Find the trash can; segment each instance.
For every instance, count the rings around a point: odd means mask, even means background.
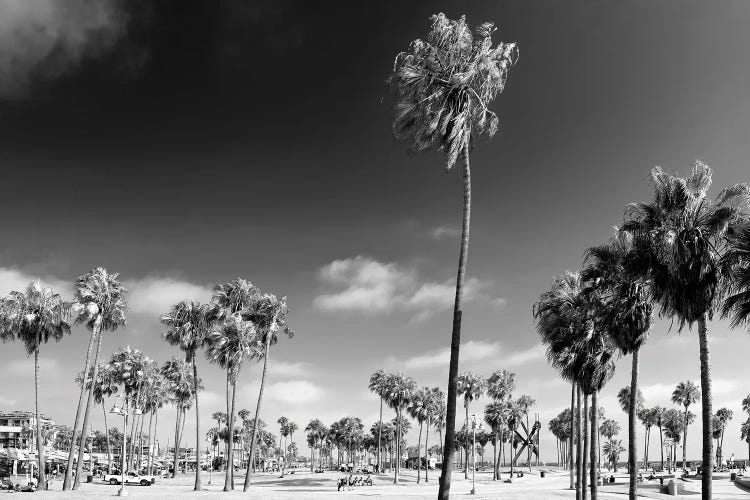
[[[93,475],[89,475],[91,474],[87,475],[87,483],[92,483],[93,481]]]
[[[675,481],[671,479],[668,483],[667,488],[667,494],[671,495],[673,496],[677,494],[677,485]]]
[[[735,481],[737,476],[737,473],[733,472],[730,475],[730,481]]]
[[[540,477],[543,478],[545,477],[546,473],[546,472],[542,470],[541,472],[540,470]]]

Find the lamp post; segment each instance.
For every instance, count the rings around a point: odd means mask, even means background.
[[[127,492],[125,489],[126,449],[127,421],[128,412],[127,403],[120,407],[118,406],[117,399],[114,405],[110,411],[111,414],[121,415],[123,418],[123,437],[121,459],[121,487],[118,491],[118,496],[127,496]],[[142,415],[142,411],[139,407],[134,410],[134,415]]]

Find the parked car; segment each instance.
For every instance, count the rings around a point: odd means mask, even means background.
[[[144,486],[149,486],[155,483],[155,476],[141,475],[134,471],[130,471],[125,474],[125,484],[138,484]],[[104,482],[114,485],[122,484],[122,476],[120,475],[108,474],[104,476]]]

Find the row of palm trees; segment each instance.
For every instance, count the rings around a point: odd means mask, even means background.
[[[83,368],[78,380],[81,387],[71,439],[70,448],[63,489],[79,488],[85,448],[80,437],[89,434],[91,409],[116,391],[116,385],[122,385],[128,408],[152,404],[143,394],[152,374],[158,370],[136,351],[115,353],[120,357],[110,360],[108,371],[100,374],[103,364],[99,362],[103,332],[116,330],[126,323],[126,290],[116,274],[99,267],[79,277],[73,287],[73,302],[66,301],[57,293],[36,281],[29,284],[25,291],[14,291],[0,301],[0,337],[3,341],[16,340],[23,342],[29,355],[35,355],[35,400],[37,448],[40,469],[39,486],[45,488],[43,443],[38,400],[39,374],[39,353],[42,345],[52,340],[58,341],[71,332],[71,322],[83,325],[91,332]],[[206,304],[185,300],[173,306],[161,319],[167,330],[164,337],[167,342],[180,348],[185,354],[185,364],[172,360],[171,370],[192,371],[190,377],[183,373],[175,376],[181,384],[188,380],[192,387],[179,386],[180,393],[175,435],[175,449],[178,450],[186,412],[194,402],[196,413],[196,451],[200,446],[200,426],[198,400],[200,385],[196,362],[197,351],[204,349],[209,360],[226,371],[228,428],[233,428],[236,383],[243,363],[246,359],[263,360],[263,373],[255,414],[259,418],[271,346],[277,342],[279,333],[283,331],[291,338],[294,334],[286,325],[288,310],[285,297],[279,298],[258,288],[248,281],[239,278],[215,287],[210,303]],[[233,467],[228,467],[224,490],[233,489]],[[255,452],[257,428],[251,439],[251,462]],[[194,489],[201,490],[201,478],[197,467]],[[249,473],[245,478],[244,491],[249,488]],[[232,459],[232,447],[228,447],[230,463]],[[177,452],[173,469],[177,470]],[[73,480],[74,463],[77,472]]]
[[[713,174],[708,166],[698,160],[687,177],[667,174],[658,166],[651,171],[655,194],[651,202],[630,204],[625,211],[625,219],[609,243],[588,249],[580,272],[569,272],[555,279],[550,290],[542,295],[533,309],[538,331],[547,349],[548,359],[572,385],[571,418],[575,430],[568,439],[577,441],[575,488],[580,498],[586,498],[586,479],[584,474],[587,458],[588,428],[597,429],[597,412],[588,412],[588,397],[596,409],[597,394],[614,374],[616,356],[632,354],[631,383],[626,399],[628,415],[630,498],[635,499],[637,487],[636,436],[639,354],[648,337],[656,310],[661,317],[675,319],[680,329],[697,323],[700,353],[703,450],[702,496],[711,498],[713,420],[708,335],[708,323],[716,312],[732,319],[732,327],[747,324],[750,313],[750,229],[748,211],[750,189],[743,183],[722,190],[714,201],[707,196]],[[596,431],[591,436],[591,496],[596,498]],[[683,422],[688,418],[687,406],[693,403],[693,395],[680,394],[674,398],[684,407]],[[581,394],[583,398],[585,419],[581,417]]]

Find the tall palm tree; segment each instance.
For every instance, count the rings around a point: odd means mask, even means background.
[[[46,490],[44,449],[38,399],[39,385],[39,352],[41,344],[54,340],[58,342],[71,331],[69,322],[71,306],[56,293],[49,288],[42,288],[40,281],[30,282],[24,292],[12,291],[9,296],[0,300],[0,338],[4,341],[17,339],[23,343],[29,356],[34,355],[35,405],[36,440],[39,472],[38,487]]]
[[[748,445],[748,453],[749,453],[748,457],[750,462],[750,417],[746,421],[741,424],[741,439],[745,441]]]
[[[386,388],[385,383],[387,376],[384,370],[380,369],[371,375],[369,382],[369,390],[378,396],[380,400],[380,408],[379,413],[377,455],[378,473],[382,473],[381,449],[382,445],[382,427],[383,423],[382,419],[385,388]]]
[[[287,417],[283,416],[276,420],[280,427],[280,435],[286,442],[286,438],[289,436],[289,427],[288,429],[289,420]],[[282,467],[282,477],[284,476],[284,472],[286,463],[286,446],[284,445],[281,450],[283,458]]]
[[[516,390],[515,374],[506,370],[497,370],[490,375],[486,382],[486,393],[495,403],[499,403],[490,410],[489,417],[493,422],[487,420],[488,415],[487,410],[491,406],[487,406],[485,412],[485,419],[492,429],[495,436],[493,443],[493,481],[499,479],[499,458],[497,455],[497,443],[499,436],[504,430],[505,421],[504,414],[501,410],[504,402],[510,399],[512,392]]]
[[[294,332],[285,324],[289,312],[286,297],[278,298],[274,295],[269,293],[257,293],[252,295],[248,307],[241,309],[239,313],[243,319],[251,322],[255,328],[263,347],[261,354],[256,355],[257,358],[263,357],[263,368],[255,415],[256,420],[260,418],[261,405],[267,376],[268,363],[270,358],[270,347],[278,342],[278,335],[281,330],[290,339],[294,337]],[[254,429],[251,440],[250,449],[250,460],[254,461],[257,434]],[[215,299],[220,306],[223,302],[221,287],[215,290]],[[250,484],[250,475],[246,474],[243,491],[248,491]]]
[[[715,423],[714,436],[717,440],[717,449],[716,456],[717,462],[720,466],[723,458],[723,443],[725,430],[728,423],[733,417],[733,411],[723,407],[718,410],[717,411],[714,417]]]
[[[673,403],[684,407],[684,412],[685,418],[683,436],[683,462],[682,466],[685,470],[686,458],[687,431],[688,427],[687,417],[689,408],[693,404],[697,403],[700,398],[700,389],[690,380],[679,382],[672,394],[671,399]]]
[[[469,242],[471,195],[470,149],[479,134],[491,138],[498,129],[499,118],[487,108],[504,88],[509,69],[517,61],[518,52],[515,43],[499,43],[493,48],[491,36],[495,30],[493,23],[483,23],[472,33],[463,16],[457,20],[451,20],[441,13],[431,17],[432,25],[425,40],[415,40],[406,52],[399,53],[396,58],[393,73],[389,80],[394,96],[394,110],[393,131],[396,138],[407,143],[411,150],[419,151],[436,149],[445,151],[447,170],[451,170],[461,157],[464,161],[463,176],[464,199],[461,242],[455,295],[448,388],[446,443],[448,458],[444,463],[440,484],[439,498],[448,499],[450,489],[450,469],[454,453],[453,446],[456,412],[457,383],[463,291]]]
[[[93,382],[94,402],[102,406],[104,421],[104,428],[108,430],[107,417],[107,411],[105,405],[105,399],[119,392],[114,369],[111,365],[99,363],[97,379],[93,380],[93,368],[92,366],[88,377],[84,377],[84,373],[79,373],[76,378],[76,382],[89,385]],[[108,458],[108,472],[111,473],[111,466],[112,458],[110,444],[109,433],[105,433]],[[87,387],[86,390],[91,389]]]
[[[407,407],[411,400],[416,389],[416,383],[413,379],[402,374],[390,374],[387,378],[387,385],[388,389],[385,398],[386,402],[396,413],[396,418],[394,422],[399,423],[396,427],[396,444],[395,448],[396,454],[396,462],[394,474],[394,484],[398,484],[400,467],[402,432],[405,426],[402,421],[402,412]],[[409,423],[404,418],[404,422]]]
[[[475,374],[469,371],[458,376],[457,383],[457,393],[459,397],[463,397],[467,426],[469,421],[469,407],[470,403],[480,398],[484,393],[486,386],[486,381],[481,375]],[[464,471],[465,479],[468,479],[469,457],[469,446],[467,442],[465,457],[465,467]]]
[[[630,204],[622,230],[633,234],[641,256],[637,265],[650,282],[651,294],[660,307],[660,315],[677,319],[680,326],[698,324],[701,375],[703,450],[702,499],[711,499],[713,462],[712,449],[712,399],[708,334],[708,322],[717,308],[725,287],[723,259],[729,248],[729,237],[737,232],[747,218],[746,204],[750,196],[750,188],[740,184],[724,189],[713,202],[707,197],[712,180],[712,170],[705,164],[697,160],[690,175],[685,178],[665,173],[660,167],[655,167],[651,174],[655,192],[653,202]]]
[[[196,435],[196,454],[200,449],[201,438],[200,427],[200,417],[197,385],[199,384],[196,359],[196,351],[206,346],[208,334],[216,323],[218,312],[216,308],[210,305],[203,305],[197,302],[184,300],[172,306],[169,312],[161,316],[161,321],[167,328],[163,338],[170,344],[177,346],[185,353],[185,360],[192,365],[193,374],[195,401]],[[197,491],[201,490],[200,466],[196,466],[194,490]]]
[[[217,422],[217,433],[221,433],[221,426],[222,424],[226,425],[228,422],[228,416],[226,412],[217,411],[212,414],[212,419]],[[228,449],[224,449],[227,456],[228,454]]]
[[[415,419],[419,424],[419,434],[417,448],[417,457],[418,461],[417,474],[417,484],[419,484],[421,479],[421,456],[422,436],[424,424],[428,419],[430,410],[431,400],[430,388],[423,387],[414,392],[407,408],[407,412],[411,418]]]
[[[638,413],[638,417],[645,428],[646,432],[644,450],[644,454],[646,466],[648,468],[650,441],[650,436],[651,428],[657,424],[657,419],[656,410],[653,408],[644,408]]]
[[[635,500],[637,495],[637,430],[636,423],[639,407],[636,403],[638,388],[639,355],[640,349],[646,341],[653,321],[652,297],[640,263],[644,261],[642,247],[634,244],[632,234],[618,230],[608,244],[590,248],[586,253],[586,262],[583,278],[594,282],[602,301],[606,305],[603,316],[598,321],[599,327],[607,331],[613,342],[623,355],[632,354],[631,381],[629,392],[629,443],[628,448],[630,481],[629,490],[630,500]]]
[[[493,470],[493,481],[499,479],[499,459],[497,451],[497,445],[500,444],[500,437],[507,424],[506,413],[506,408],[507,400],[493,400],[493,402],[486,405],[484,415],[485,422],[488,424],[494,436],[493,447],[493,455],[494,459]]]
[[[195,384],[193,377],[192,364],[184,360],[174,357],[163,365],[161,372],[168,384],[172,401],[176,408],[175,440],[174,445],[173,468],[174,472],[173,476],[176,476],[179,466],[179,452],[186,411],[191,407],[194,396]]]
[[[89,373],[89,366],[95,366],[92,375],[96,380],[102,332],[107,331],[112,332],[125,324],[127,307],[126,296],[127,291],[120,281],[118,273],[110,273],[104,268],[98,267],[80,276],[74,286],[74,300],[73,309],[76,316],[76,324],[81,324],[91,331],[91,335],[84,365],[84,373]],[[88,435],[88,425],[93,396],[92,390],[88,391],[80,434],[78,425],[80,420],[85,388],[82,387],[73,430],[73,440],[75,444],[78,435],[84,436]],[[78,458],[73,489],[79,489],[83,464],[85,439],[81,439],[78,451]],[[73,463],[73,446],[70,453],[64,480],[63,489],[69,489]],[[95,342],[96,348],[93,360],[89,365],[91,351]]]
[[[429,435],[430,427],[434,421],[442,415],[445,405],[445,393],[437,387],[428,388],[428,401],[426,425],[425,450],[428,451]],[[425,482],[429,482],[429,467],[425,467]]]
[[[224,491],[230,491],[233,487],[233,477],[234,461],[232,437],[234,426],[236,384],[240,370],[245,359],[256,359],[260,354],[259,336],[254,324],[250,321],[243,320],[237,313],[230,316],[225,317],[215,330],[209,333],[207,354],[208,360],[226,370],[227,413],[228,417],[227,428],[229,432],[229,444]],[[250,465],[248,464],[248,476]],[[251,453],[251,462],[253,458]]]
[[[583,444],[582,438],[579,376],[582,372],[582,367],[586,360],[586,351],[582,349],[582,340],[586,339],[593,326],[592,303],[591,296],[584,287],[579,274],[567,271],[564,275],[555,278],[549,291],[542,294],[533,309],[537,330],[543,342],[547,347],[546,352],[547,359],[560,373],[562,378],[572,383],[571,404],[571,438],[570,446],[572,451],[574,437],[578,451],[576,455],[575,474],[573,468],[573,454],[570,455],[571,465],[571,487],[577,490],[576,499],[582,495],[583,473],[581,460]]]
[[[308,434],[308,444],[310,444],[311,452],[311,472],[314,472],[314,455],[316,446],[320,446],[324,437],[329,431],[319,419],[314,419],[309,422],[305,428],[305,430]],[[321,458],[321,469],[322,467],[322,456]]]

